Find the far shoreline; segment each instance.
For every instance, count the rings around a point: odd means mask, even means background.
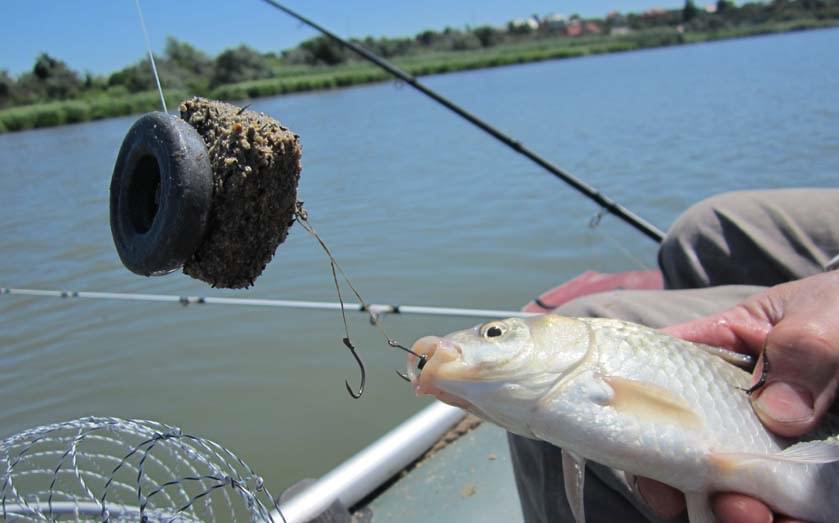
[[[565,38],[531,42],[525,45],[500,46],[486,50],[441,53],[414,56],[393,60],[396,65],[415,77],[507,66],[511,65],[625,52],[803,31],[835,28],[839,26],[839,20],[816,20],[806,19],[779,24],[773,23],[716,32],[681,32],[677,29],[643,31],[619,36],[603,36],[571,39]],[[297,93],[321,91],[377,83],[390,80],[392,76],[374,66],[362,62],[346,65],[314,68],[298,75],[223,85],[207,93],[191,93],[184,90],[165,90],[168,107],[175,107],[182,101],[193,96],[200,96],[234,102]],[[0,110],[0,134],[4,133],[59,126],[143,113],[159,109],[160,99],[155,90],[117,97],[101,97],[89,100],[80,99],[21,106]]]

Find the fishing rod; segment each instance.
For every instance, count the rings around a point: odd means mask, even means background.
[[[60,298],[69,299],[93,299],[171,303],[185,306],[192,305],[213,305],[246,306],[326,310],[341,310],[342,306],[346,310],[370,313],[375,319],[388,314],[407,314],[482,318],[529,317],[538,314],[529,312],[482,309],[383,304],[372,304],[305,301],[266,299],[253,299],[205,296],[186,296],[172,295],[58,290],[14,288],[0,288],[0,295],[11,295]]]
[[[274,0],[262,0],[266,3],[318,31],[327,37],[372,63],[424,94],[517,152],[528,158],[581,193],[649,238],[660,243],[665,239],[663,231],[576,177],[566,172],[528,148],[520,142],[507,135],[420,82],[414,77],[378,55],[339,36],[322,26]]]

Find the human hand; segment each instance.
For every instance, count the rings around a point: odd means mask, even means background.
[[[786,437],[799,437],[818,425],[827,411],[836,409],[836,398],[839,379],[839,271],[831,271],[770,288],[721,313],[664,329],[668,333],[687,340],[725,348],[759,357],[752,380],[753,385],[759,381],[765,361],[770,361],[765,384],[752,395],[753,406],[760,419],[771,431]],[[771,510],[761,501],[740,494],[720,493],[712,498],[713,509],[721,523],[765,523],[773,520]],[[684,509],[684,500],[680,493],[670,487],[646,478],[638,478],[638,491],[655,512],[666,518],[677,515]],[[775,521],[792,522],[777,515]]]

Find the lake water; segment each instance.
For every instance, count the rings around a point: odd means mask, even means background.
[[[352,335],[368,366],[368,390],[361,401],[348,398],[342,381],[359,382],[355,363],[341,344],[342,325],[337,312],[206,305],[186,307],[165,304],[0,296],[0,437],[32,426],[89,415],[154,419],[215,440],[232,449],[263,474],[275,494],[300,478],[319,476],[425,405],[392,371],[403,366],[403,356],[387,348],[363,315],[350,313]],[[368,302],[515,310],[540,293],[585,270],[616,271],[654,266],[656,244],[608,216],[594,231],[586,225],[598,209],[568,187],[409,88],[389,83],[342,90],[256,100],[252,108],[275,116],[301,135],[304,152],[300,194],[315,225]],[[761,187],[836,186],[839,164],[839,30],[824,30],[426,77],[425,82],[663,229],[687,206],[717,192]],[[108,216],[108,189],[115,156],[134,117],[0,136],[0,286],[12,287],[336,301],[327,259],[301,227],[295,227],[262,277],[248,290],[216,291],[179,273],[150,279],[135,276],[121,266],[111,240]],[[424,334],[441,334],[476,323],[473,319],[391,315],[384,323],[390,335],[408,344]]]

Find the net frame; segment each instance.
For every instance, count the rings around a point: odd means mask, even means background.
[[[29,521],[57,521],[61,520],[92,521],[188,522],[199,521],[275,521],[276,513],[285,521],[261,476],[231,451],[213,441],[183,432],[180,428],[149,420],[131,420],[109,417],[86,417],[80,419],[32,428],[10,436],[0,442],[0,514],[6,520]]]

